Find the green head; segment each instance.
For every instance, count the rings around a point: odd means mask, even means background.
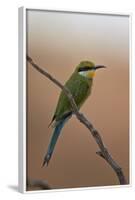
[[[101,65],[95,65],[93,62],[89,61],[84,61],[80,62],[80,63],[76,68],[75,72],[87,78],[91,78],[90,79],[94,77],[95,75],[95,71],[98,69],[105,68],[105,66]]]

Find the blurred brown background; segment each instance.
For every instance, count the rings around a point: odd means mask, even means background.
[[[69,77],[78,63],[83,60],[88,60],[93,61],[97,64],[102,64],[108,67],[106,70],[101,70],[97,72],[94,82],[92,94],[81,110],[100,132],[104,142],[115,160],[121,165],[128,181],[129,179],[129,18],[126,16],[120,16],[106,15],[54,12],[31,10],[27,10],[27,52],[39,66],[45,69],[53,75],[60,81],[64,83]],[[53,155],[48,167],[41,168],[43,159],[48,147],[52,131],[48,126],[54,112],[60,92],[59,88],[28,64],[28,92],[27,145],[27,176],[31,179],[36,179],[47,180],[49,184],[52,188],[68,188],[77,187],[98,186],[115,185],[119,183],[115,174],[109,165],[102,159],[95,154],[98,148],[89,131],[74,117],[66,124],[58,141]]]

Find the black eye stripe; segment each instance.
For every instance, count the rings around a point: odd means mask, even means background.
[[[96,68],[94,67],[85,66],[80,68],[79,67],[78,72],[84,71],[93,70]]]

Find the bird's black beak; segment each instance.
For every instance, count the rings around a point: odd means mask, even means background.
[[[100,65],[96,65],[95,68],[95,70],[103,68],[106,68],[106,66]]]

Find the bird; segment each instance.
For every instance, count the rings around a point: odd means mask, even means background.
[[[66,82],[64,86],[70,91],[73,97],[78,109],[79,110],[86,100],[90,95],[92,90],[93,80],[93,79],[95,75],[95,71],[98,69],[107,68],[103,65],[95,65],[94,62],[88,61],[81,61],[75,68],[75,69],[70,77]],[[52,135],[48,148],[47,153],[45,154],[42,166],[48,166],[49,162],[51,158],[57,141],[62,129],[67,121],[71,118],[74,113],[73,112],[72,107],[67,96],[65,94],[63,90],[62,90],[60,94],[56,108],[54,114],[50,123],[49,126],[52,125],[53,129],[54,129]]]

